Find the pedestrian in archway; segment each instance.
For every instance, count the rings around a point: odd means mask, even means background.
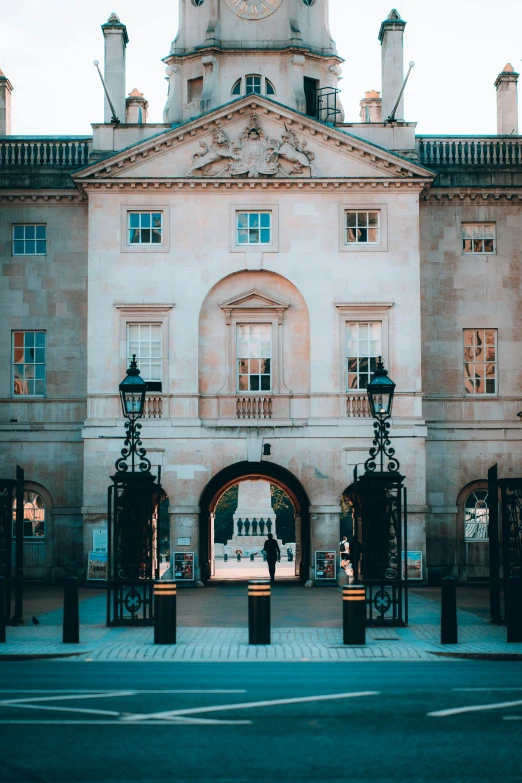
[[[272,533],[268,533],[268,537],[263,548],[266,553],[266,557],[271,581],[275,582],[275,569],[277,560],[280,559],[280,549],[277,540],[274,539]]]

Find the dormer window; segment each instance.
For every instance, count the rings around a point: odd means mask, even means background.
[[[233,86],[231,93],[233,96],[237,96],[245,94],[271,95],[275,95],[275,88],[271,81],[259,75],[251,74],[237,80]]]

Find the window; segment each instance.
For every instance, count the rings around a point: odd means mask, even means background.
[[[304,5],[310,7],[314,5],[315,4],[315,0],[303,0]]]
[[[271,243],[271,212],[237,212],[237,244],[262,245]]]
[[[317,91],[319,88],[319,81],[305,76],[304,79],[304,89],[306,104],[306,113],[308,116],[315,117],[317,116]]]
[[[267,79],[265,80],[265,84],[266,90],[265,88],[266,95],[274,95],[275,93],[275,89],[272,83]]]
[[[162,244],[162,214],[149,212],[128,212],[128,238],[129,244]]]
[[[474,395],[497,394],[497,364],[496,360],[497,348],[497,331],[493,329],[475,329],[471,330],[465,329],[464,334],[464,379],[465,393]]]
[[[495,223],[462,223],[462,252],[465,254],[490,254],[495,252]]]
[[[489,533],[489,511],[487,501],[489,492],[485,489],[477,489],[469,495],[466,501],[464,511],[465,541],[467,542],[488,541]]]
[[[192,4],[196,7],[199,7],[203,5],[204,0],[192,0]]]
[[[42,331],[14,331],[12,335],[13,377],[13,396],[45,396],[46,358],[46,334]]]
[[[147,383],[148,391],[162,392],[162,324],[158,323],[153,324],[137,323],[127,325],[127,357],[129,364],[134,354],[136,357],[141,376]]]
[[[45,504],[41,495],[35,492],[26,490],[24,493],[24,509],[23,532],[24,538],[45,538]],[[16,498],[13,504],[13,538],[16,534]]]
[[[246,84],[246,94],[261,94],[261,76],[255,75],[248,75],[245,80]]]
[[[245,392],[272,391],[272,369],[271,365],[272,349],[272,324],[238,324],[237,329],[237,362],[238,392]]]
[[[203,87],[203,80],[202,76],[197,78],[189,79],[187,82],[187,99],[189,103],[201,99],[202,95]]]
[[[234,85],[231,94],[234,95],[241,95],[241,79],[238,79]]]
[[[353,243],[358,244],[380,244],[380,215],[379,211],[346,211],[345,216],[345,242],[349,244]]]
[[[46,224],[20,224],[13,226],[13,255],[46,255],[47,250],[46,241]]]
[[[382,356],[382,322],[354,322],[346,324],[347,332],[346,348],[347,352],[347,368],[348,390],[365,390],[376,369],[377,357]]]

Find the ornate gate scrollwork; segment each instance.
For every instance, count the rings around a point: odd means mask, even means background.
[[[493,465],[488,472],[489,543],[490,581],[490,605],[492,622],[500,624],[507,615],[507,603],[508,599],[507,580],[512,576],[522,576],[522,478],[499,479],[497,465]],[[501,585],[502,581],[504,586],[504,613],[501,608]],[[500,489],[500,505],[498,501]]]

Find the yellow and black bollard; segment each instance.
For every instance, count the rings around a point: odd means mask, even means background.
[[[176,644],[176,583],[169,581],[161,581],[154,584],[154,644]]]
[[[362,585],[345,585],[343,588],[343,644],[348,645],[366,645],[366,588]]]
[[[458,644],[458,639],[457,609],[456,594],[456,587],[457,583],[454,577],[449,576],[442,579],[441,592],[441,644]]]
[[[254,645],[271,644],[271,632],[270,603],[271,589],[269,580],[250,580],[248,586],[249,631],[249,644]]]

